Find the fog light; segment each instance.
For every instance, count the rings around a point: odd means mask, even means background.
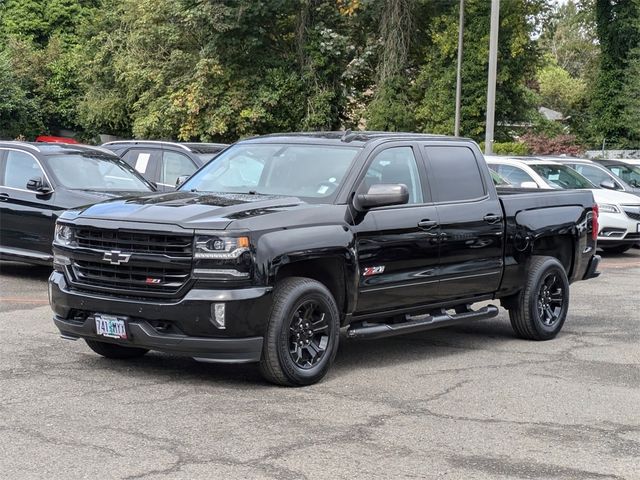
[[[215,326],[221,329],[225,329],[225,303],[217,303],[212,305],[212,320]]]

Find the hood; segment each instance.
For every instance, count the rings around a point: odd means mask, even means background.
[[[298,198],[271,195],[219,194],[184,192],[173,192],[118,199],[95,204],[75,212],[77,218],[129,222],[172,224],[187,229],[224,229],[233,221],[272,213],[307,205]]]
[[[640,205],[640,199],[638,196],[631,193],[615,191],[606,189],[592,189],[594,200],[598,203],[603,203],[633,205]]]

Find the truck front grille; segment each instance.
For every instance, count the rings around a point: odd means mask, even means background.
[[[162,254],[174,257],[191,257],[193,249],[192,243],[194,238],[190,235],[180,235],[151,232],[151,233],[135,231],[98,229],[91,227],[77,227],[74,231],[78,247],[105,250],[117,250],[130,253]]]
[[[150,232],[134,230],[101,229],[93,227],[78,226],[74,228],[74,234],[78,249],[70,253],[71,263],[67,270],[72,284],[76,289],[129,298],[179,297],[191,279],[193,248],[193,236],[161,232]]]

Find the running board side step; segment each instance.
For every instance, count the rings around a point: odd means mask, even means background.
[[[480,320],[492,318],[498,315],[499,311],[498,307],[492,305],[488,305],[475,311],[470,309],[461,313],[449,314],[443,310],[437,314],[431,314],[416,316],[407,316],[407,321],[392,324],[382,323],[372,323],[364,322],[360,324],[354,325],[347,330],[347,337],[353,339],[374,339],[422,331],[459,324],[471,320]]]

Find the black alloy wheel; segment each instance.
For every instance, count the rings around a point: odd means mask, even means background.
[[[325,353],[329,340],[329,324],[327,320],[327,313],[323,307],[317,302],[313,300],[306,300],[296,309],[290,319],[289,334],[289,351],[291,358],[296,365],[303,369],[307,369],[311,368],[319,362]]]
[[[548,327],[552,327],[560,321],[560,316],[562,312],[564,301],[564,285],[561,281],[556,273],[551,272],[546,275],[540,285],[538,296],[538,314],[543,324]]]

